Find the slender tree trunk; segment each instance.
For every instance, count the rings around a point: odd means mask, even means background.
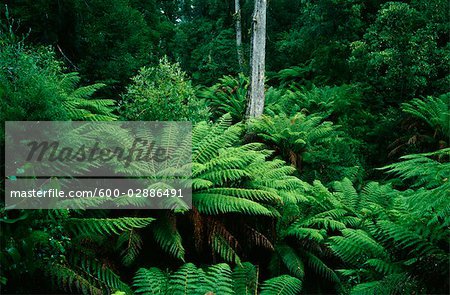
[[[240,71],[243,72],[244,59],[243,55],[242,40],[242,30],[241,17],[241,13],[240,0],[235,0],[235,18],[236,34],[236,38],[237,54]]]
[[[250,82],[247,102],[248,101],[246,114],[247,118],[258,117],[262,115],[264,107],[265,97],[264,89],[265,71],[265,56],[266,34],[266,16],[267,0],[255,0],[255,4],[252,23],[251,60],[250,58],[251,71]]]

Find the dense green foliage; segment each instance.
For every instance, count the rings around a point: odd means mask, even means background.
[[[127,120],[155,121],[159,120],[174,121],[188,120],[197,122],[207,118],[208,114],[205,105],[196,99],[194,88],[181,70],[178,64],[171,65],[164,57],[157,67],[149,68],[143,67],[136,76],[132,78],[133,83],[129,86],[120,103],[120,112]]]
[[[0,10],[0,121],[72,120],[193,121],[192,152],[192,210],[22,210],[0,207],[0,288],[6,293],[160,294],[263,294],[449,294],[450,260],[450,37],[449,1],[439,0],[386,1],[332,0],[269,0],[268,21],[266,106],[262,117],[246,121],[244,116],[249,79],[247,61],[240,72],[236,51],[234,0],[66,0],[9,0]],[[244,54],[248,62],[253,0],[241,0]],[[127,141],[127,135],[110,132],[120,140]]]

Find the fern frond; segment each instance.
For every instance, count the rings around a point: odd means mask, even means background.
[[[420,256],[430,254],[441,254],[442,250],[435,245],[430,242],[424,237],[419,234],[408,229],[403,226],[396,223],[391,222],[387,220],[381,220],[374,226],[370,228],[373,234],[377,235],[384,240],[391,240],[395,242],[395,246],[405,250],[409,250],[409,252]]]
[[[434,97],[428,96],[425,100],[421,100],[416,98],[411,101],[412,102],[402,104],[403,111],[419,118],[426,122],[430,126],[441,133],[446,138],[450,132],[450,112],[449,108],[450,102],[450,93],[446,93],[438,97]]]
[[[80,265],[84,272],[85,272],[90,276],[95,277],[99,282],[113,291],[117,291],[116,290],[124,292],[127,294],[132,294],[130,287],[122,281],[118,275],[111,270],[108,266],[93,259],[86,257],[76,257],[75,260],[75,264]]]
[[[400,157],[403,161],[386,166],[381,169],[388,170],[388,173],[396,174],[403,179],[413,179],[417,181],[414,186],[418,187],[423,185],[427,188],[435,188],[447,181],[450,170],[450,163],[441,163],[429,157],[441,157],[450,155],[450,148],[446,148],[435,152],[419,154],[413,154]]]
[[[314,241],[318,243],[323,242],[326,235],[327,234],[323,230],[311,228],[308,228],[300,227],[300,225],[294,224],[294,225],[288,228],[286,232],[287,235],[296,237],[299,239],[309,239]]]
[[[277,253],[280,257],[284,264],[290,272],[291,274],[300,279],[304,279],[303,278],[305,274],[304,268],[305,269],[303,261],[300,258],[294,250],[290,246],[286,245],[276,245],[275,249]]]
[[[161,247],[165,251],[169,253],[174,257],[183,261],[184,261],[185,250],[182,244],[182,238],[177,229],[174,223],[175,221],[168,218],[160,218],[154,225],[153,230],[153,234],[157,242]]]
[[[391,295],[398,294],[411,294],[417,292],[419,289],[416,281],[404,273],[399,274],[395,274],[387,276],[381,280],[364,283],[356,285],[351,291],[350,295],[358,295],[381,294]]]
[[[302,288],[302,282],[298,279],[294,277],[287,275],[284,275],[267,280],[262,284],[261,291],[261,295],[299,295]]]
[[[213,294],[235,294],[233,289],[232,272],[228,264],[223,263],[209,266],[205,273],[205,281],[207,285],[207,290],[206,295],[209,291]]]
[[[314,217],[307,220],[303,221],[303,226],[309,226],[316,227],[320,229],[321,228],[328,230],[334,231],[339,230],[343,230],[346,228],[345,224],[339,221],[334,220],[330,218],[320,217]]]
[[[211,188],[202,192],[207,193],[226,195],[232,197],[242,198],[258,202],[266,202],[276,204],[281,202],[281,198],[276,194],[272,192],[261,190],[252,189],[238,188]]]
[[[365,261],[370,258],[386,257],[387,254],[383,246],[382,246],[374,240],[365,232],[361,230],[346,229],[342,230],[343,236],[334,236],[330,238],[329,245],[333,252],[344,261],[352,263],[357,265]]]
[[[141,268],[137,271],[135,276],[133,280],[133,287],[135,288],[135,292],[138,294],[165,295],[168,287],[168,275],[159,269],[154,267],[147,269]]]
[[[396,264],[379,259],[370,259],[365,262],[366,267],[367,266],[372,267],[378,272],[384,275],[390,275],[395,273],[399,273],[402,269]]]
[[[208,214],[213,215],[228,213],[240,213],[252,215],[260,215],[273,216],[273,212],[268,209],[262,205],[256,202],[250,200],[239,198],[232,197],[224,195],[208,193],[196,193],[193,197],[193,204],[200,212]]]
[[[59,264],[51,264],[47,271],[55,285],[64,290],[73,292],[72,288],[84,294],[103,294],[101,288],[96,284],[92,283],[67,265]]]
[[[307,259],[307,264],[318,274],[322,277],[323,277],[333,282],[339,282],[339,279],[335,272],[329,267],[320,259],[315,255],[310,252],[305,251],[304,250],[302,255],[304,255]]]
[[[241,260],[240,259],[235,250],[230,246],[229,241],[222,236],[217,234],[216,234],[212,236],[212,248],[215,252],[219,254],[221,258],[228,262],[230,262],[235,263],[239,265]]]
[[[104,235],[108,235],[119,234],[124,231],[126,231],[137,228],[143,228],[147,226],[156,219],[152,218],[124,217],[119,218],[115,218],[111,219],[107,218],[70,218],[66,220],[66,226],[71,230],[80,233],[96,235],[99,234]]]
[[[344,178],[342,181],[334,183],[334,188],[339,196],[340,200],[349,208],[353,210],[358,210],[361,201],[359,195],[353,186],[352,182],[347,178]]]
[[[256,294],[257,287],[258,283],[258,267],[248,262],[244,262],[240,265],[236,266],[232,274],[234,291],[236,295],[252,295]]]
[[[206,293],[205,286],[205,274],[203,270],[198,268],[191,263],[187,263],[174,273],[170,276],[170,280],[168,294],[179,295],[204,294]]]
[[[139,254],[142,248],[143,242],[141,237],[135,230],[131,230],[121,234],[117,242],[116,248],[120,249],[123,248],[121,252],[122,258],[122,263],[126,266],[130,266],[134,262],[136,258]]]

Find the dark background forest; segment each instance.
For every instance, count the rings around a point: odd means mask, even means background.
[[[444,0],[381,1],[337,0],[270,0],[267,7],[265,108],[263,117],[246,119],[245,110],[247,102],[253,0],[240,0],[244,63],[240,64],[237,53],[235,0],[6,0],[0,8],[0,104],[2,121],[66,120],[193,121],[193,209],[183,212],[163,210],[87,210],[83,212],[64,210],[0,210],[1,293],[179,294],[449,294],[450,175],[450,119],[450,3]]]

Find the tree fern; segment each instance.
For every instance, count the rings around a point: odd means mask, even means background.
[[[217,119],[228,113],[230,114],[234,122],[239,122],[244,118],[247,90],[249,84],[248,79],[243,74],[239,74],[237,77],[225,76],[219,79],[218,83],[211,87],[205,88],[199,91],[199,96],[205,99],[212,111],[214,119]]]
[[[64,75],[60,82],[63,89],[67,91],[62,93],[65,99],[62,104],[69,115],[69,119],[76,121],[109,121],[114,120],[118,117],[113,114],[115,103],[115,101],[111,99],[91,99],[90,97],[99,89],[105,86],[104,84],[95,84],[79,87],[75,86],[80,83],[80,78],[77,73],[69,73]]]
[[[403,161],[386,166],[382,169],[386,170],[390,173],[398,175],[403,179],[411,179],[415,180],[415,187],[425,185],[428,188],[435,187],[444,183],[445,182],[450,170],[450,164],[447,162],[442,163],[432,158],[435,157],[444,159],[450,155],[450,148],[447,148],[433,152],[420,154],[413,154],[401,157]]]
[[[342,184],[337,186],[338,192],[337,197],[345,202],[347,196],[359,200],[357,208],[353,213],[360,219],[360,223],[355,223],[355,229],[341,229],[342,235],[330,237],[328,242],[332,251],[348,265],[354,265],[356,269],[340,272],[344,275],[360,281],[352,290],[352,294],[371,294],[375,293],[395,294],[417,290],[433,293],[443,289],[432,284],[425,284],[426,280],[417,274],[433,272],[433,275],[441,281],[448,275],[448,261],[444,263],[444,257],[449,257],[446,248],[448,244],[448,229],[444,225],[447,219],[442,214],[447,208],[444,198],[447,183],[445,177],[447,163],[437,161],[430,158],[446,155],[446,150],[432,153],[406,156],[403,162],[392,164],[385,168],[401,177],[406,181],[414,182],[413,186],[415,190],[400,191],[393,189],[391,185],[382,185],[373,182],[366,185],[356,198],[353,189],[342,189]]]
[[[301,227],[300,223],[299,225],[295,224],[290,227],[286,230],[286,235],[294,236],[299,239],[309,239],[314,241],[318,243],[324,241],[326,235],[326,231],[319,229],[305,227]]]
[[[283,203],[281,191],[286,192],[297,188],[300,183],[290,175],[294,169],[285,166],[284,162],[279,160],[267,161],[270,152],[263,149],[261,144],[252,143],[240,146],[240,136],[243,131],[243,126],[238,124],[230,126],[231,117],[226,115],[213,125],[202,123],[198,124],[193,130],[193,163],[192,167],[193,181],[193,205],[200,214],[219,217],[226,214],[240,214],[244,216],[262,216],[275,217],[280,216],[275,208]],[[209,233],[211,240],[210,246],[214,246],[213,252],[220,255],[225,261],[236,262],[237,253],[234,245],[226,245],[229,239],[223,233],[216,235],[210,231]],[[263,234],[253,231],[252,235],[260,237],[254,243],[264,240]],[[239,231],[245,231],[249,227],[242,227]]]
[[[292,203],[285,204],[282,211],[282,218],[277,222],[278,240],[279,245],[275,247],[276,251],[275,255],[272,259],[274,268],[273,267],[274,274],[283,273],[283,268],[290,274],[302,280],[304,277],[314,273],[331,284],[336,285],[336,290],[339,285],[339,279],[331,267],[327,265],[327,261],[331,255],[327,242],[332,235],[346,229],[347,225],[343,222],[344,218],[354,217],[351,211],[345,209],[345,205],[340,203],[339,198],[319,182],[317,182],[312,185],[302,182],[300,191],[304,196],[304,198]]]
[[[358,210],[360,207],[360,201],[361,203],[360,196],[356,190],[353,186],[353,184],[348,178],[344,178],[342,181],[334,183],[334,188],[336,192],[336,194],[339,194],[342,201],[346,206],[352,210]]]

